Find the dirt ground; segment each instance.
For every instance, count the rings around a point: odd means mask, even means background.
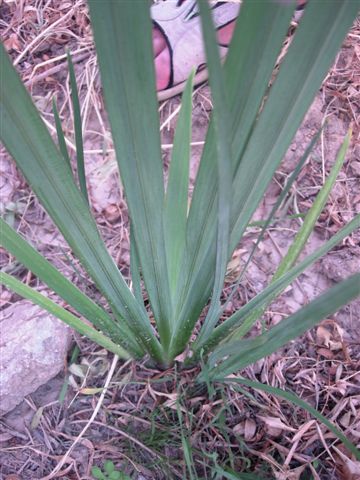
[[[184,478],[183,441],[178,425],[179,407],[199,473],[207,470],[203,463],[232,466],[257,473],[255,478],[298,479],[360,479],[360,465],[351,459],[335,437],[303,411],[269,394],[220,385],[217,398],[210,401],[203,391],[187,396],[192,371],[179,378],[176,371],[157,372],[145,365],[127,363],[117,365],[100,411],[82,440],[73,448],[76,437],[90,419],[113,362],[111,354],[74,335],[82,353],[72,366],[26,399],[12,412],[0,420],[0,478],[10,480],[47,478],[66,452],[72,448],[57,477],[73,479],[89,479],[91,466],[111,459],[134,479]],[[64,54],[66,48],[72,50],[80,89],[85,137],[86,168],[92,208],[105,242],[126,278],[129,274],[129,238],[127,210],[116,168],[110,133],[103,105],[96,61],[85,2],[36,1],[18,2],[7,0],[0,2],[2,17],[0,24],[3,41],[51,131],[55,132],[51,106],[52,97],[56,96],[70,150],[74,151],[67,71]],[[267,285],[280,260],[291,243],[302,219],[288,216],[308,211],[334,161],[338,149],[350,125],[355,133],[347,158],[328,203],[306,247],[306,253],[313,251],[360,211],[360,20],[354,25],[252,221],[265,219],[297,161],[323,122],[327,122],[320,139],[282,209],[283,218],[270,227],[234,297],[228,305],[226,315],[230,314]],[[251,379],[257,379],[277,387],[292,390],[340,426],[354,443],[360,441],[360,300],[357,300],[281,351],[255,364],[242,373]],[[63,239],[45,213],[10,159],[5,154],[2,159],[0,192],[3,208],[1,214],[32,242],[35,247],[74,282],[80,282],[73,264],[83,273],[76,260],[70,263],[64,253],[71,254]],[[274,325],[335,283],[360,269],[360,232],[356,231],[305,273],[267,310],[265,320],[268,326]],[[210,90],[204,84],[193,95],[193,123],[191,181],[193,185],[211,110]],[[165,172],[167,171],[180,99],[175,98],[159,104]],[[259,230],[256,226],[249,229],[230,262],[223,296],[225,300],[257,237]],[[36,280],[2,250],[0,254],[1,267],[11,265],[18,278],[36,285]],[[3,308],[20,298],[4,289],[0,299]],[[70,384],[62,405],[58,399],[66,377]],[[82,289],[94,291],[91,282],[82,276]],[[259,323],[253,333],[257,333],[263,326]]]

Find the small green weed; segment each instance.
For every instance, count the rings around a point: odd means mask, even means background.
[[[116,469],[114,464],[110,459],[104,462],[103,470],[96,466],[92,467],[91,472],[92,476],[96,479],[101,480],[132,480],[129,476],[119,470]]]

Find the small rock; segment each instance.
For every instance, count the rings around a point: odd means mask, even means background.
[[[40,386],[44,384],[59,373],[64,366],[64,362],[71,338],[71,329],[59,320],[39,307],[25,300],[22,300],[5,309],[1,313],[0,327],[1,331],[0,356],[0,415],[7,413],[22,401],[25,396],[33,392]]]

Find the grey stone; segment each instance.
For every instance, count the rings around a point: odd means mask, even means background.
[[[3,310],[0,314],[0,411],[0,415],[7,413],[22,401],[25,396],[32,393],[39,387],[58,374],[63,368],[66,355],[71,339],[71,329],[59,320],[39,307],[25,300],[22,300]]]

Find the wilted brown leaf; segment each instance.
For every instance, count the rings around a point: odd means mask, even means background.
[[[338,473],[341,480],[360,480],[360,462],[351,459],[346,456],[339,448],[333,447],[336,451],[338,455],[337,456]]]
[[[258,416],[259,419],[263,421],[266,425],[268,427],[287,431],[291,432],[295,432],[297,430],[287,425],[280,420],[281,419],[277,417],[265,416]]]
[[[3,43],[5,48],[8,51],[6,52],[10,52],[14,50],[19,52],[21,49],[21,45],[18,37],[16,33],[12,33]]]
[[[302,466],[296,468],[292,470],[280,472],[275,472],[275,476],[276,480],[299,480],[301,475],[305,469],[307,465],[300,465]]]

